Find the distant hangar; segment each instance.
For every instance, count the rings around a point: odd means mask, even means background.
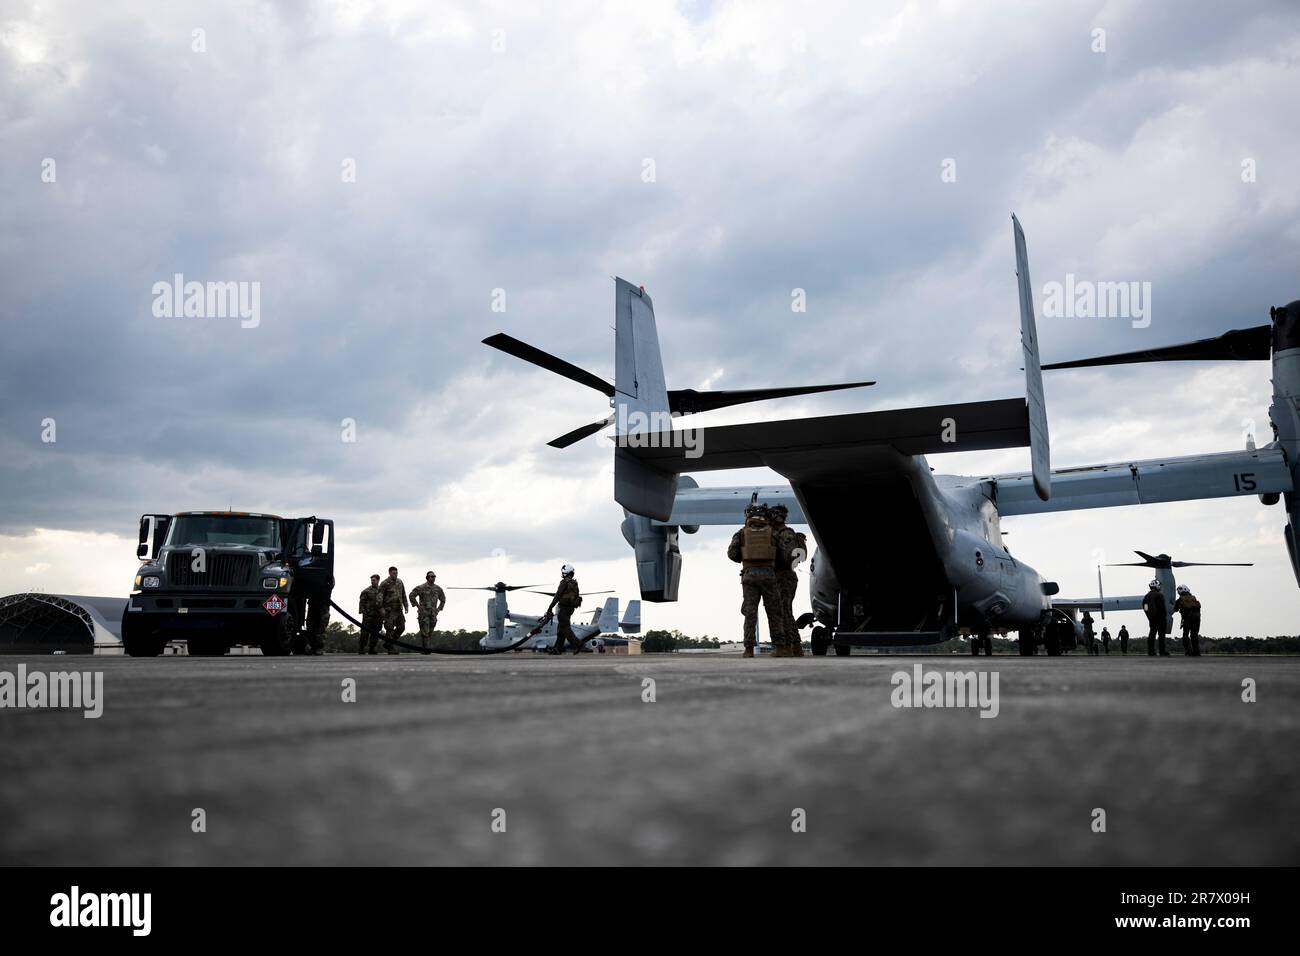
[[[0,654],[46,654],[62,651],[69,654],[121,653],[121,620],[127,598],[60,595],[37,592],[26,592],[0,597]]]

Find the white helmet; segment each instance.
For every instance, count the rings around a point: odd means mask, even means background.
[[[1185,594],[1190,593],[1189,587],[1185,585],[1181,585],[1176,588],[1177,593],[1181,594]]]
[[[574,569],[572,565],[566,563],[561,566],[561,572],[562,576],[570,576],[574,574]]]
[[[1149,585],[1150,589],[1160,589],[1160,581],[1157,579],[1152,579]]]

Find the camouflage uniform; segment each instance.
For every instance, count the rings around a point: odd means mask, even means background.
[[[793,605],[798,586],[798,576],[794,568],[796,552],[806,553],[806,536],[785,525],[786,507],[778,505],[772,509],[772,524],[777,546],[776,575],[781,596],[782,614],[785,626],[786,642],[795,656],[802,656],[802,643],[793,612]]]
[[[554,653],[562,654],[570,641],[575,646],[575,654],[581,650],[582,644],[573,632],[570,623],[573,612],[581,603],[580,589],[575,577],[562,577],[551,606],[556,608],[557,629],[555,643],[552,649]]]
[[[789,652],[783,609],[784,603],[776,572],[776,564],[780,557],[780,549],[773,534],[772,544],[775,555],[772,559],[747,557],[745,550],[745,527],[733,534],[727,553],[730,560],[741,564],[742,601],[741,612],[744,618],[743,638],[746,656],[752,656],[757,642],[757,608],[761,599],[766,615],[774,656],[787,656]],[[747,515],[747,527],[752,519]],[[760,527],[767,528],[765,520]]]
[[[1129,639],[1130,636],[1126,626],[1121,626],[1118,636],[1120,644],[1121,654],[1126,656],[1127,652]]]
[[[1167,606],[1163,595],[1158,589],[1152,588],[1142,600],[1142,609],[1146,615],[1149,623],[1149,632],[1147,640],[1147,650],[1148,656],[1157,656],[1157,634],[1158,636],[1159,656],[1169,656],[1166,647],[1167,617]]]
[[[405,624],[405,613],[409,608],[406,589],[401,579],[389,576],[384,579],[379,586],[385,626],[389,641],[400,640],[404,632]],[[399,654],[398,648],[389,643],[388,654]]]
[[[421,641],[423,647],[429,647],[432,641],[433,633],[436,628],[438,614],[445,605],[446,599],[443,589],[427,577],[425,583],[414,588],[410,593],[410,602],[417,607]]]
[[[1175,603],[1174,608],[1180,615],[1183,645],[1185,653],[1191,656],[1200,656],[1200,642],[1201,604],[1189,591],[1179,595]]]
[[[378,584],[373,584],[361,592],[359,602],[359,612],[364,629],[359,636],[359,653],[378,654],[379,634],[383,631],[384,619],[380,590]]]

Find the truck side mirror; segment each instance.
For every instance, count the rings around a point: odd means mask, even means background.
[[[149,560],[157,556],[172,516],[168,515],[143,515],[140,520],[137,558],[142,561]]]

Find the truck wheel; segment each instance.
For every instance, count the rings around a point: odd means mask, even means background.
[[[166,638],[157,627],[148,624],[124,610],[122,621],[122,639],[124,652],[129,656],[150,657],[159,656],[167,644]]]
[[[1061,656],[1062,652],[1060,640],[1055,628],[1049,626],[1045,641],[1047,656]]]
[[[970,641],[971,652],[972,656],[979,656],[980,653],[981,641],[978,637],[973,636]]]
[[[1034,656],[1036,648],[1034,634],[1030,631],[1020,631],[1018,643],[1019,645],[1019,652],[1021,656]]]
[[[284,656],[290,653],[293,639],[296,634],[296,627],[291,610],[286,609],[270,620],[260,646],[264,656]]]
[[[827,636],[827,629],[821,626],[813,627],[811,638],[811,652],[813,656],[826,656],[831,642]]]
[[[847,657],[851,655],[852,649],[850,645],[845,645],[835,644],[835,651],[837,657]]]
[[[224,656],[228,650],[228,645],[224,639],[208,636],[190,637],[187,643],[187,652],[189,656]]]

